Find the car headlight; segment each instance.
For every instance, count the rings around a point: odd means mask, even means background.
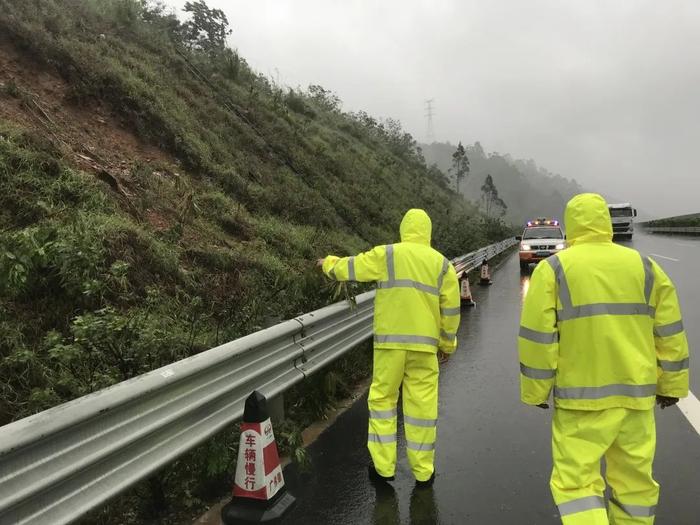
[[[527,251],[531,250],[531,246],[527,244],[523,244],[522,243],[521,248],[523,251]]]
[[[556,250],[563,250],[565,248],[565,244],[563,243],[559,243],[561,244],[557,244],[555,247]]]

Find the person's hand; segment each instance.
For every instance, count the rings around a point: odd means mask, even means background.
[[[439,364],[443,364],[449,361],[450,357],[450,355],[446,353],[439,349],[437,355]]]
[[[662,409],[675,405],[679,400],[679,398],[656,395],[656,403]]]
[[[549,404],[545,402],[546,403],[542,403],[535,405],[538,407],[542,409],[549,409]]]
[[[319,267],[323,267],[323,266],[325,259],[323,258],[321,258],[316,261],[316,266]]]

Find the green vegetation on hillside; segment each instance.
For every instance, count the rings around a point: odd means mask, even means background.
[[[386,125],[363,113],[352,115],[342,113],[332,95],[318,87],[306,93],[285,90],[250,70],[243,59],[227,48],[214,52],[187,51],[187,46],[177,40],[180,34],[172,17],[144,9],[139,1],[55,0],[50,1],[4,2],[0,25],[13,40],[34,57],[55,67],[71,84],[73,100],[81,105],[95,99],[106,102],[143,138],[175,154],[192,177],[209,178],[252,214],[272,214],[285,221],[350,232],[371,243],[382,242],[395,234],[395,224],[406,208],[422,204],[434,219],[437,231],[444,231],[459,216],[472,211],[455,199],[441,173],[428,169],[416,151],[416,142],[396,125]],[[453,243],[446,247],[460,251],[463,246]]]
[[[0,135],[0,425],[129,378],[329,302],[332,295],[313,262],[328,252],[347,254],[397,239],[400,217],[409,207],[424,207],[433,218],[435,246],[451,257],[509,235],[503,223],[485,218],[451,189],[442,171],[426,166],[413,138],[392,121],[380,122],[365,113],[344,114],[337,97],[317,85],[304,92],[285,90],[252,71],[241,56],[200,30],[193,31],[157,5],[139,0],[0,0],[0,56],[8,45],[29,64],[30,76],[0,70]],[[169,522],[168,512],[197,512],[205,498],[226,490],[236,452],[235,434],[227,431],[86,520],[101,523]],[[357,352],[286,396],[291,423],[278,431],[287,452],[299,444],[298,427],[319,416],[335,396],[346,394],[351,384],[369,370],[368,352]],[[143,160],[130,149],[120,158],[120,144],[98,150],[86,142],[91,136],[67,134],[55,116],[63,107],[65,115],[83,115],[78,130],[104,113],[143,143],[164,151],[163,158]],[[66,86],[66,95],[48,101],[36,85],[40,73]]]
[[[643,225],[654,227],[695,227],[700,226],[700,214],[691,214],[683,216],[665,218],[648,221]]]
[[[552,173],[540,167],[532,160],[516,160],[506,154],[486,153],[478,142],[464,148],[469,161],[469,173],[459,187],[466,198],[477,203],[481,203],[481,188],[489,174],[501,198],[508,207],[504,219],[517,224],[521,224],[531,218],[541,216],[560,217],[568,200],[574,195],[583,191],[577,182]],[[447,173],[453,164],[453,157],[459,147],[448,143],[434,143],[420,145],[427,163]]]

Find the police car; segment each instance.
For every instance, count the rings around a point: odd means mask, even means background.
[[[547,218],[538,218],[528,222],[523,232],[522,236],[518,237],[520,244],[519,256],[521,271],[528,271],[530,264],[537,263],[562,250],[566,247],[564,234],[561,228],[558,220]]]

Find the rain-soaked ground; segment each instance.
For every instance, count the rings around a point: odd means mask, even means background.
[[[460,348],[449,363],[441,367],[439,428],[436,458],[437,477],[433,489],[417,491],[405,457],[405,441],[399,441],[399,461],[394,489],[378,493],[367,480],[366,426],[367,422],[366,398],[361,399],[311,446],[312,471],[303,475],[288,467],[285,474],[290,491],[298,498],[297,508],[284,519],[284,524],[418,524],[543,525],[560,523],[547,486],[551,467],[550,440],[551,412],[519,404],[519,373],[516,342],[521,301],[530,277],[521,275],[515,254],[494,274],[494,284],[486,288],[474,287],[478,308],[464,311],[459,336]],[[657,412],[658,445],[654,474],[661,485],[661,498],[656,525],[696,525],[700,523],[700,437],[677,408]],[[675,281],[679,289],[692,352],[700,345],[700,289],[698,270],[700,259],[700,239],[637,235],[632,246],[654,256]],[[700,395],[700,364],[691,358],[691,389]]]

